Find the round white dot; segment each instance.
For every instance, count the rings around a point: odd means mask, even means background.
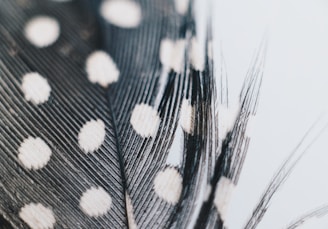
[[[88,79],[93,83],[99,83],[101,86],[106,87],[110,84],[116,82],[117,82],[120,73],[116,65],[112,59],[106,52],[102,51],[96,51],[92,53],[91,53],[87,59],[86,64],[86,68]]]
[[[106,21],[119,27],[126,28],[132,28],[136,27],[140,24],[142,17],[141,9],[139,4],[133,1],[129,0],[107,0],[102,3],[100,10],[102,16]]]
[[[222,176],[217,184],[216,190],[215,191],[214,204],[216,207],[220,215],[222,220],[225,221],[232,193],[234,191],[235,187],[234,183],[229,178],[225,177]]]
[[[55,222],[56,222],[53,211],[39,203],[31,203],[26,205],[22,208],[21,209],[19,213],[19,216],[30,228],[35,229],[49,229],[54,228]]]
[[[193,132],[194,124],[194,111],[193,107],[189,104],[188,100],[184,99],[182,102],[181,109],[181,126],[185,132],[186,132],[190,134],[194,133]]]
[[[194,37],[191,41],[190,54],[190,60],[193,67],[198,71],[204,71],[205,65],[205,52],[204,48],[198,40]]]
[[[18,156],[19,161],[23,164],[26,168],[35,170],[43,168],[49,161],[52,153],[50,148],[49,147],[41,138],[37,137],[38,138],[29,137],[23,141],[20,146],[18,150],[19,153]]]
[[[184,68],[185,54],[186,44],[186,40],[182,39],[178,39],[180,40],[175,41],[174,48],[171,57],[171,65],[172,69],[178,73],[180,73],[182,72]]]
[[[233,105],[228,108],[228,107],[223,105],[219,105],[220,114],[219,123],[219,129],[221,129],[220,135],[219,138],[223,140],[224,139],[225,139],[228,132],[231,131],[237,118],[240,111],[240,106],[242,106],[238,103],[234,105]]]
[[[50,96],[51,88],[46,79],[42,77],[39,73],[29,73],[24,75],[22,79],[22,85],[21,87],[24,94],[26,100],[31,102],[37,105],[46,102]]]
[[[96,150],[103,144],[105,137],[106,133],[105,129],[105,125],[103,121],[99,119],[95,120],[93,120],[89,121],[82,126],[78,135],[78,141],[80,146],[84,151],[86,153],[92,152]]]
[[[161,41],[160,48],[160,60],[162,64],[165,68],[170,68],[177,72],[177,73],[181,73],[183,69],[184,63],[185,52],[186,42],[184,39],[181,39],[174,41],[170,39],[166,38],[165,38]]]
[[[130,120],[130,122],[132,126],[137,133],[143,137],[147,137],[154,136],[156,133],[160,122],[160,118],[156,110],[150,106],[146,104],[137,104],[133,110]]]
[[[94,186],[83,193],[81,198],[80,201],[80,207],[83,212],[88,215],[92,217],[97,217],[106,214],[110,209],[112,202],[112,200],[110,196],[103,188],[99,187],[95,188]]]
[[[169,203],[174,205],[178,202],[182,191],[182,178],[180,174],[176,169],[169,167],[164,170],[165,171],[160,171],[156,176],[154,182],[154,189],[157,195],[164,200]]]
[[[174,49],[175,43],[176,42],[170,39],[166,38],[162,40],[160,46],[160,60],[163,66],[167,67],[171,67],[172,55]]]
[[[45,16],[37,16],[28,21],[25,27],[25,36],[29,42],[33,44],[35,46],[41,48],[49,46],[53,44],[58,38],[60,34],[60,26],[57,20],[51,17]]]
[[[178,13],[182,15],[186,14],[188,10],[189,2],[189,0],[175,0],[174,3],[175,3],[175,7]]]

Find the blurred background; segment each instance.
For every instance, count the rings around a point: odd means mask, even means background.
[[[226,67],[229,80],[229,93],[231,105],[237,101],[243,81],[254,55],[266,33],[268,38],[268,46],[264,78],[257,115],[252,123],[251,132],[251,142],[243,170],[237,187],[232,198],[227,225],[232,229],[242,228],[275,172],[295,147],[312,124],[322,115],[327,121],[328,92],[328,2],[321,0],[233,0],[229,1],[219,0],[214,3],[213,11],[215,24],[214,56],[220,60],[220,49],[225,59]],[[328,131],[325,131],[298,164],[293,172],[281,189],[274,198],[266,215],[258,228],[284,228],[294,219],[307,212],[328,203]],[[328,228],[328,216],[311,220],[299,228]]]

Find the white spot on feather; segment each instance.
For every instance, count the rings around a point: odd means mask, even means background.
[[[110,84],[118,81],[119,75],[120,73],[116,65],[113,60],[106,52],[102,51],[96,51],[92,53],[91,53],[87,59],[86,64],[86,69],[88,77],[89,80],[93,83],[99,83],[102,87],[106,87]]]
[[[182,102],[181,109],[181,114],[180,119],[181,125],[184,131],[190,134],[192,134],[194,126],[194,109],[190,104],[188,100],[184,99]]]
[[[189,4],[189,0],[176,0],[174,1],[176,10],[179,14],[184,15],[187,13],[188,8]]]
[[[178,73],[181,73],[183,69],[184,63],[185,52],[186,42],[184,39],[180,39],[175,42],[175,43],[173,52],[171,58],[171,65],[172,69]]]
[[[217,185],[215,192],[214,203],[219,213],[222,220],[225,221],[229,203],[231,198],[232,193],[235,188],[235,186],[231,180],[225,177],[221,177]]]
[[[174,168],[169,167],[162,171],[158,172],[158,173],[155,178],[154,183],[154,189],[157,195],[162,199],[171,204],[175,205],[179,200],[182,190],[182,178],[179,172]]]
[[[163,66],[167,68],[171,68],[172,69],[178,73],[181,73],[184,65],[184,61],[186,42],[184,39],[181,39],[174,41],[170,39],[166,38],[161,41],[160,50],[160,60]]]
[[[132,126],[137,133],[143,137],[147,137],[154,136],[156,133],[160,122],[160,118],[156,110],[152,107],[146,104],[139,104],[134,107],[130,120],[130,122]]]
[[[86,153],[92,152],[96,150],[103,144],[105,137],[106,133],[105,129],[105,125],[103,121],[99,119],[95,120],[91,120],[84,124],[79,133],[78,137],[78,141],[80,146],[84,151]]]
[[[37,105],[46,102],[50,96],[51,88],[46,79],[44,78],[38,73],[32,72],[34,73],[28,73],[23,76],[22,81],[22,85],[21,87],[24,94],[26,100],[31,102]]]
[[[25,27],[25,36],[28,41],[35,46],[41,48],[49,46],[56,42],[60,34],[60,26],[57,20],[51,17],[45,16],[37,16],[28,21]]]
[[[205,51],[204,49],[196,38],[193,38],[191,42],[191,47],[190,51],[191,55],[190,54],[191,59],[191,63],[194,68],[199,71],[204,71],[205,65]]]
[[[23,164],[26,168],[35,170],[43,168],[49,161],[52,153],[50,148],[49,147],[41,138],[37,137],[38,138],[29,137],[23,141],[20,146],[18,150],[19,153],[18,156],[19,161]]]
[[[92,217],[96,217],[101,216],[105,214],[110,210],[112,202],[112,200],[109,194],[101,187],[91,187],[91,188],[84,192],[80,200],[80,207],[83,212],[88,215]]]
[[[239,105],[240,104],[235,105],[230,108],[225,107],[227,106],[219,105],[219,129],[221,129],[221,132],[219,133],[220,139],[224,139],[229,131],[231,131],[237,118],[239,110],[240,110]]]
[[[174,48],[175,42],[173,40],[166,38],[162,40],[160,46],[160,60],[163,66],[167,68],[170,67],[171,67],[171,61],[172,55]]]
[[[134,214],[134,212],[132,202],[129,195],[126,192],[126,206],[128,221],[128,228],[131,229],[137,229],[137,225],[135,221]]]
[[[133,1],[129,0],[107,0],[102,3],[100,10],[102,16],[106,21],[115,25],[119,27],[126,28],[132,28],[137,27],[140,23],[142,18],[142,14],[141,9],[139,4]]]
[[[19,216],[30,228],[35,229],[49,229],[54,228],[54,225],[56,221],[52,210],[46,207],[39,203],[31,203],[26,205],[22,208],[21,209],[19,213]]]

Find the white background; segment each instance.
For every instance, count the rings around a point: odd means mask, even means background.
[[[225,58],[229,78],[230,98],[236,101],[244,78],[253,56],[260,44],[265,32],[268,31],[269,39],[264,79],[257,115],[252,125],[251,143],[238,185],[234,193],[229,210],[227,226],[231,229],[241,229],[251,214],[252,210],[275,172],[312,124],[323,112],[328,110],[328,2],[323,0],[214,0],[215,6],[213,12],[215,16],[215,56],[219,56],[221,50]],[[282,228],[299,216],[324,204],[328,204],[328,131],[326,131],[302,159],[284,185],[273,199],[270,207],[259,228]],[[302,228],[328,228],[328,216],[305,224]]]

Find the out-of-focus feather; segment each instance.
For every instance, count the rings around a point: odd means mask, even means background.
[[[304,214],[291,222],[286,228],[287,229],[294,229],[313,219],[318,219],[327,215],[328,213],[328,205],[326,204],[322,206]]]

